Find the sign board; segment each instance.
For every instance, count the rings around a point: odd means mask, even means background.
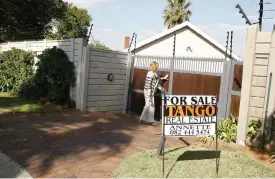
[[[162,120],[163,134],[164,136],[169,137],[198,136],[203,136],[214,135],[216,134],[217,112],[217,101],[216,96],[188,96],[170,95],[166,95],[162,99],[162,109],[164,120]]]

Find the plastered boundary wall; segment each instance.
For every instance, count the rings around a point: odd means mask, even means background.
[[[42,52],[46,49],[51,48],[55,46],[65,51],[65,52],[68,56],[70,61],[74,62],[74,64],[76,68],[77,81],[79,81],[79,74],[78,70],[79,64],[81,61],[83,54],[83,45],[84,39],[80,38],[76,38],[74,39],[54,40],[49,40],[31,41],[11,42],[5,43],[1,43],[0,46],[0,53],[6,51],[13,49],[11,48],[21,49],[26,51],[30,51],[38,55],[42,54]],[[70,93],[71,98],[78,104],[79,98],[80,97],[76,95],[78,86],[77,85],[73,88],[71,88]]]
[[[82,100],[83,105],[82,109],[91,112],[97,111],[100,112],[125,113],[126,106],[128,98],[129,74],[131,67],[131,57],[128,53],[112,51],[91,49],[92,48],[86,48],[86,56],[87,56],[83,71],[85,71],[83,82],[84,91],[83,102]]]
[[[274,77],[275,71],[275,32],[259,32],[259,25],[253,25],[248,28],[247,33],[244,58],[243,65],[243,75],[241,95],[240,110],[238,127],[237,142],[240,145],[244,146],[249,122],[251,120],[257,119],[261,119],[265,125],[266,136],[266,140],[269,140],[271,136],[271,130],[272,120],[265,120],[265,114],[270,75],[272,73]],[[274,108],[275,98],[275,78],[272,78],[270,89],[270,94],[268,108],[267,107],[268,116],[271,116]]]
[[[128,53],[111,51],[96,50],[85,46],[85,40],[81,38],[75,38],[77,39],[54,40],[29,41],[4,43],[0,44],[0,53],[15,48],[33,52],[37,55],[41,54],[44,50],[55,46],[65,51],[68,56],[70,61],[74,62],[76,75],[76,86],[70,90],[71,98],[76,102],[76,108],[83,112],[90,111],[98,111],[125,112],[128,96],[129,72],[132,64],[131,61],[132,59]],[[114,80],[109,82],[108,78],[108,74],[113,74]]]
[[[80,38],[75,38],[75,39],[53,40],[28,41],[16,42],[1,43],[0,46],[0,52],[8,51],[9,50],[13,48],[15,48],[33,52],[37,55],[39,55],[46,49],[51,48],[55,46],[65,51],[65,52],[68,56],[70,61],[74,62],[76,75],[76,86],[71,88],[70,90],[70,94],[71,98],[75,101],[77,110],[78,109],[80,109],[81,104],[81,98],[79,89],[80,89],[81,74],[80,73],[82,70],[80,65],[83,60],[84,54],[84,39]]]

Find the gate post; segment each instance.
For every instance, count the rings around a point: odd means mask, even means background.
[[[174,73],[174,60],[176,59],[172,58],[170,61],[170,69],[169,82],[169,86],[168,93],[171,94],[172,94],[173,87]]]
[[[131,78],[133,67],[132,63],[133,59],[132,55],[129,51],[128,56],[127,67],[126,78],[125,85],[124,96],[123,113],[124,114],[126,114],[126,112],[129,108],[129,107],[128,103],[129,104],[130,99],[129,97],[131,93],[131,89],[132,77]]]
[[[123,114],[124,113],[126,113],[130,111],[131,110],[132,98],[133,82],[134,70],[135,56],[133,56],[129,51],[128,58],[128,66],[127,70],[129,71],[128,76],[126,74],[126,85],[128,84],[128,86],[126,90],[126,86],[125,89],[124,104]],[[127,92],[125,91],[127,90]]]
[[[226,108],[227,103],[228,99],[228,95],[229,83],[230,75],[231,61],[226,58],[224,62],[223,68],[223,72],[221,77],[221,81],[219,97],[218,115],[218,117],[224,118],[229,117],[225,114],[227,113]]]
[[[227,93],[227,97],[226,106],[225,113],[226,117],[229,117],[230,115],[231,100],[232,90],[233,85],[234,71],[236,63],[232,58],[230,61],[230,66],[229,79]]]
[[[77,86],[78,94],[80,96],[76,97],[76,101],[78,105],[77,108],[82,112],[86,112],[87,108],[86,106],[88,91],[87,93],[88,87],[88,77],[89,65],[89,61],[91,57],[90,54],[91,56],[90,48],[86,47],[83,47],[82,56],[81,55],[81,60],[78,67],[79,71],[78,70],[79,81],[79,85]]]

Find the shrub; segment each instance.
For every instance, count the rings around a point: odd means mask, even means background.
[[[37,70],[35,75],[32,80],[26,81],[26,85],[23,86],[21,90],[23,96],[28,97],[32,96],[32,93],[36,97],[44,97],[48,98],[48,100],[57,104],[66,104],[71,103],[70,94],[70,87],[75,85],[75,81],[76,79],[74,70],[75,68],[73,62],[71,62],[66,54],[63,50],[56,47],[52,47],[54,48],[44,50],[42,54],[38,56],[39,60],[37,64]]]
[[[26,99],[32,99],[30,100],[38,99],[42,96],[43,92],[41,88],[36,84],[35,79],[36,78],[32,77],[27,79],[26,79],[22,85],[21,86],[19,91],[19,95],[25,98]]]
[[[262,143],[263,145],[263,140],[262,136],[263,137],[261,132],[262,126],[261,128],[262,124],[262,123],[260,119],[256,120],[253,120],[249,121],[248,130],[245,143],[246,143],[247,146],[257,148],[261,147]]]
[[[227,142],[234,142],[235,144],[237,137],[237,126],[238,122],[237,118],[232,117],[230,118],[225,119],[219,123],[218,124],[218,138]]]
[[[247,136],[250,136],[251,138],[255,138],[257,134],[261,131],[261,126],[262,124],[260,119],[258,120],[251,120],[249,123],[248,127],[248,131]]]
[[[231,117],[223,120],[217,124],[217,134],[218,138],[227,142],[236,142],[237,134],[237,129],[238,119],[231,115]],[[205,143],[209,140],[214,140],[215,138],[215,136],[204,136],[200,138],[201,143],[202,142]]]
[[[13,49],[2,53],[0,56],[1,61],[0,66],[0,91],[5,92],[9,92],[13,94],[17,94],[19,91],[20,87],[24,81],[28,78],[33,75],[34,55],[32,52],[28,52],[23,50],[13,48]]]

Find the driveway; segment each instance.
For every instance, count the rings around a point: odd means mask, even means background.
[[[12,114],[0,115],[0,151],[6,154],[16,161],[28,171],[33,177],[62,178],[70,177],[71,178],[96,178],[112,177],[112,172],[126,156],[145,150],[156,149],[160,138],[161,130],[161,125],[157,127],[139,124],[136,119],[130,116],[117,114],[97,113],[90,113],[86,114],[75,112],[62,112],[43,115],[37,114]],[[165,147],[175,147],[188,145],[196,141],[196,138],[193,137],[184,139],[184,142],[177,139],[168,139]]]

